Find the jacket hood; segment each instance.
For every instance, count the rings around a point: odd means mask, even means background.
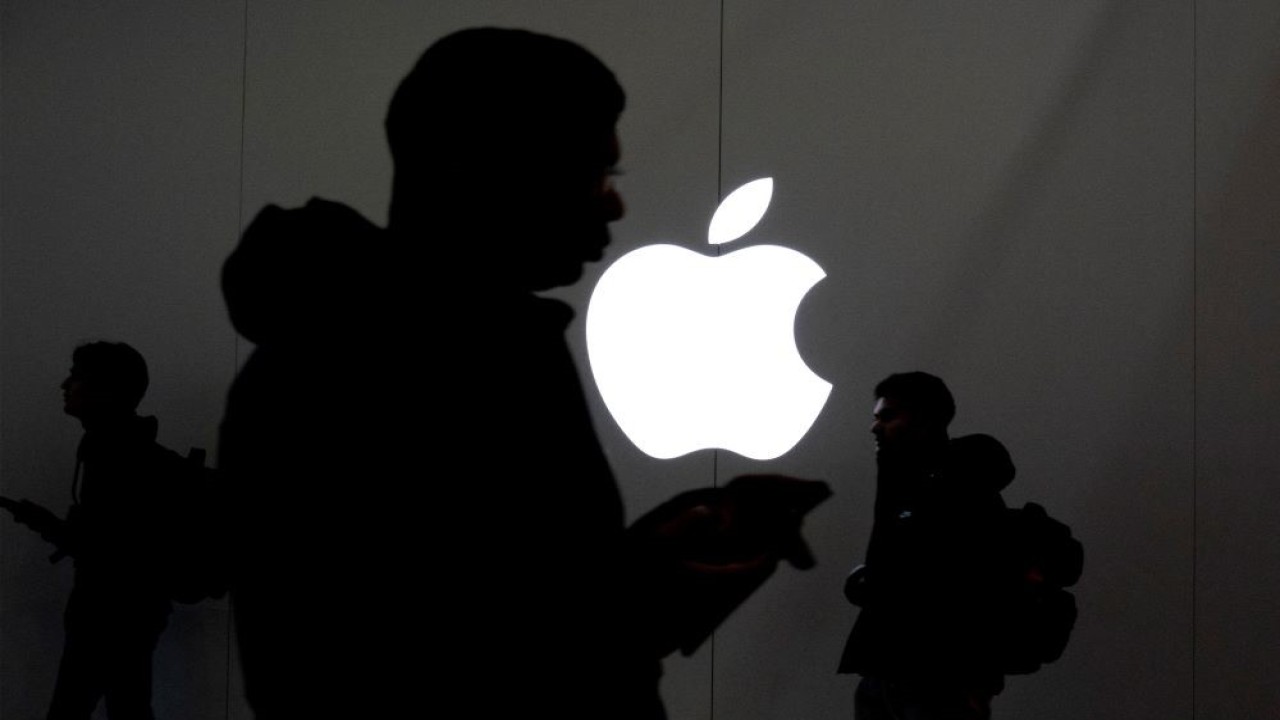
[[[330,333],[359,314],[370,293],[376,289],[369,271],[377,258],[387,250],[386,233],[349,207],[340,203],[314,198],[301,208],[286,210],[274,205],[264,208],[247,228],[239,244],[222,267],[222,289],[233,326],[242,336],[259,345],[322,332]]]
[[[950,441],[947,453],[947,474],[955,478],[962,478],[967,490],[976,493],[1000,492],[1013,481],[1016,471],[1009,453],[1000,441],[991,436],[983,434],[974,434],[954,438]]]

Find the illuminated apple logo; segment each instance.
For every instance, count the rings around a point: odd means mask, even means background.
[[[642,247],[620,258],[604,273],[591,296],[586,321],[587,346],[591,368],[604,402],[624,433],[646,454],[663,460],[701,449],[723,448],[755,460],[773,459],[789,451],[809,429],[829,397],[831,385],[812,372],[799,355],[794,338],[795,317],[805,293],[826,275],[815,262],[795,250],[773,245],[758,245],[713,258],[675,245],[659,244]],[[707,235],[711,245],[737,240],[755,226],[767,210],[774,189],[771,177],[748,182],[725,198],[713,216]]]

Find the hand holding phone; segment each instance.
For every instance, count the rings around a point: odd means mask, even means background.
[[[54,513],[46,508],[27,499],[17,500],[0,495],[0,508],[7,510],[13,515],[15,521],[31,528],[38,533],[47,541],[60,545],[64,537],[65,522]]]

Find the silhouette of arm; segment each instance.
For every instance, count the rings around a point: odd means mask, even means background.
[[[36,532],[45,540],[57,546],[58,550],[53,559],[58,559],[67,553],[70,537],[68,523],[46,508],[27,499],[15,500],[0,495],[0,507],[9,511],[13,516],[15,521],[29,527]]]

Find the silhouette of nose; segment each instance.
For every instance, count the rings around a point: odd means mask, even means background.
[[[613,222],[622,218],[625,213],[625,205],[620,194],[615,188],[608,187],[602,198],[602,211],[606,222]]]

